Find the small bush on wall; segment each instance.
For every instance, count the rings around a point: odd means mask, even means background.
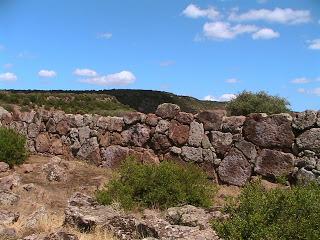
[[[289,112],[290,111],[289,106],[289,102],[284,98],[279,97],[270,95],[267,93],[262,91],[257,93],[250,92],[244,91],[234,99],[229,102],[226,107],[230,115],[243,115],[245,116],[251,113],[262,113],[273,114]]]

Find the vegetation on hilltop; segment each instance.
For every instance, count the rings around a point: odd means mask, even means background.
[[[54,90],[50,91],[34,90],[16,90],[0,91],[0,104],[16,104],[25,107],[44,106],[48,108],[54,107],[52,108],[60,109],[68,113],[94,113],[102,115],[120,115],[124,112],[136,110],[145,113],[155,112],[157,106],[163,103],[173,103],[179,105],[182,111],[195,113],[202,110],[219,109],[224,108],[225,103],[208,101],[202,101],[195,98],[184,96],[180,96],[170,93],[158,91],[144,90],[120,90],[82,91],[72,91]]]

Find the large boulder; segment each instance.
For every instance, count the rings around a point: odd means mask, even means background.
[[[158,106],[156,111],[155,114],[160,117],[166,119],[173,119],[180,111],[180,107],[178,105],[169,103],[164,103]]]
[[[194,118],[193,114],[184,112],[179,112],[175,117],[176,120],[182,124],[186,124],[189,125],[194,119]]]
[[[190,125],[190,129],[188,143],[190,146],[199,147],[201,146],[202,138],[203,140],[204,131],[203,124],[195,121],[192,121]]]
[[[42,133],[38,135],[35,141],[35,147],[37,152],[43,153],[48,152],[48,151],[50,147],[50,141],[49,134],[47,133]]]
[[[173,142],[174,144],[179,145],[183,145],[188,141],[189,133],[189,126],[185,125],[182,125],[175,121],[173,121],[170,123],[169,130],[169,134],[168,132],[169,137]]]
[[[224,116],[226,116],[226,111],[224,110],[206,110],[208,111],[203,111],[199,113],[195,116],[197,120],[201,123],[203,123],[204,129],[207,131],[213,130],[216,131],[221,130],[221,127]]]
[[[128,157],[129,153],[129,148],[115,145],[105,148],[101,149],[102,162],[102,166],[105,167],[110,168],[114,168],[120,165],[124,159],[125,160]]]
[[[313,128],[311,129],[306,131],[297,137],[296,142],[297,146],[300,151],[303,150],[309,150],[313,151],[317,153],[320,153],[320,128]]]
[[[241,133],[242,129],[242,127],[246,119],[246,117],[244,116],[232,116],[228,117],[225,117],[223,118],[222,129],[224,132],[229,132],[234,134],[239,133]]]
[[[294,128],[298,130],[304,130],[308,128],[310,128],[316,124],[317,120],[317,111],[307,110],[306,111],[298,113],[297,114],[293,121],[292,125],[293,127]]]
[[[253,114],[246,118],[243,128],[243,134],[245,139],[263,148],[267,148],[286,149],[286,150],[291,149],[295,137],[292,130],[290,118],[284,115],[272,115],[267,117],[262,114]]]
[[[237,149],[234,148],[230,150],[230,151],[222,161],[219,166],[218,169],[218,175],[221,181],[228,184],[239,186],[243,186],[250,179],[252,170],[251,171],[251,166],[250,164],[244,155]]]
[[[255,168],[255,172],[261,175],[266,177],[273,178],[281,177],[290,175],[293,172],[294,168],[295,158],[292,154],[288,153],[284,153],[279,151],[267,149],[263,149],[258,156],[256,160]]]

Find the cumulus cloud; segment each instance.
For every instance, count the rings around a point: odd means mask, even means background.
[[[257,27],[253,25],[246,25],[238,24],[234,26],[227,22],[212,22],[208,23],[205,23],[203,27],[203,32],[204,36],[210,39],[215,39],[219,40],[224,39],[232,39],[238,36],[239,35],[247,33],[252,33],[258,31],[258,27]]]
[[[122,72],[107,75],[94,77],[80,80],[80,82],[97,85],[106,86],[124,85],[128,85],[134,83],[136,79],[135,75],[132,72],[128,71],[120,71]]]
[[[281,35],[280,34],[272,29],[268,28],[263,28],[259,30],[253,34],[252,33],[252,38],[255,40],[259,39],[263,39],[267,40],[270,39],[277,38]]]
[[[236,95],[234,94],[222,94],[221,96],[217,97],[210,95],[205,96],[203,100],[210,101],[219,101],[223,102],[230,101],[236,98]]]
[[[18,79],[16,75],[15,74],[10,72],[5,72],[7,73],[1,73],[0,76],[0,81],[16,81]]]
[[[100,39],[106,39],[107,40],[112,38],[113,34],[109,32],[103,32],[105,33],[100,33],[96,36]]]
[[[211,19],[215,19],[219,17],[220,13],[214,7],[210,7],[206,9],[202,9],[197,6],[198,5],[191,4],[187,6],[182,13],[183,15],[187,17],[196,19],[197,18],[203,17]]]
[[[44,78],[52,78],[57,76],[55,75],[57,75],[55,71],[51,70],[41,70],[38,72],[38,76]]]
[[[305,78],[307,77],[302,77],[294,79],[290,82],[292,83],[297,84],[303,84],[308,83],[312,80]]]
[[[234,21],[257,21],[257,20],[277,23],[286,24],[299,24],[306,23],[311,21],[311,14],[309,10],[296,10],[289,8],[275,8],[274,10],[264,9],[256,9],[250,10],[247,12],[240,14],[239,14],[235,11],[232,12],[229,16],[229,20]]]
[[[85,69],[87,68],[83,69],[78,68],[74,70],[73,74],[77,76],[84,77],[94,77],[98,75],[97,72],[91,69]]]
[[[231,79],[226,79],[225,82],[228,83],[236,83],[240,82],[238,79],[234,78],[229,78]]]
[[[320,37],[319,39],[315,39],[310,41],[308,41],[309,45],[308,48],[312,50],[320,50]]]

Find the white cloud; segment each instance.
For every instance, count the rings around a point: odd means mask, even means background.
[[[309,45],[308,48],[312,50],[320,50],[320,37],[319,39],[315,39],[310,41],[308,41]]]
[[[38,72],[38,76],[44,78],[52,78],[57,76],[55,75],[57,75],[55,71],[51,70],[41,70]]]
[[[206,9],[202,9],[197,6],[193,4],[191,4],[187,6],[182,13],[184,15],[187,17],[197,19],[195,18],[205,17],[211,19],[215,19],[219,17],[220,13],[214,7],[210,7]]]
[[[229,78],[231,79],[226,79],[225,82],[228,83],[236,83],[240,82],[238,79],[234,78]]]
[[[80,69],[78,68],[74,70],[73,74],[77,76],[86,77],[94,77],[98,75],[97,72],[91,69]]]
[[[311,94],[313,94],[319,96],[320,96],[320,88],[315,88],[311,90]]]
[[[256,32],[252,35],[252,37],[254,40],[261,39],[266,39],[264,40],[270,39],[277,38],[281,35],[279,33],[269,28],[265,28],[261,29]]]
[[[18,79],[16,75],[15,74],[10,72],[8,72],[0,74],[0,81],[16,81]]]
[[[309,83],[311,80],[304,77],[300,77],[300,78],[293,79],[291,82],[291,83],[298,84],[302,84]]]
[[[234,26],[231,26],[231,24],[227,22],[212,22],[210,23],[205,23],[203,27],[203,32],[205,37],[212,39],[218,39],[216,40],[227,39],[232,39],[241,34],[248,33],[250,33],[258,31],[258,27],[257,27],[253,25],[246,25],[238,24]]]
[[[131,84],[135,82],[136,78],[132,72],[128,71],[120,71],[122,72],[107,75],[103,76],[99,76],[80,80],[80,82],[97,85],[106,86],[123,85],[127,85]]]
[[[113,34],[109,32],[105,32],[103,33],[99,33],[97,37],[101,39],[107,39],[107,40],[112,38]]]
[[[221,96],[217,97],[215,97],[211,95],[205,96],[203,100],[210,101],[219,101],[223,102],[230,101],[236,98],[236,95],[234,94],[222,94]]]
[[[175,61],[169,60],[165,61],[160,62],[160,66],[162,67],[166,67],[171,66],[175,64]]]
[[[306,94],[315,95],[320,97],[320,87],[316,88],[310,89],[299,88],[297,91],[300,93]]]
[[[6,64],[5,65],[4,63],[3,68],[8,69],[13,67],[13,64],[9,63]]]
[[[249,11],[242,14],[239,14],[235,11],[230,14],[229,19],[229,20],[236,21],[255,21],[259,20],[264,21],[285,24],[297,24],[306,23],[311,21],[311,15],[310,11],[306,10],[294,10],[290,8],[275,8],[274,10],[264,9],[257,9],[249,10]]]
[[[300,88],[296,90],[300,93],[305,93],[306,91],[304,88]]]

